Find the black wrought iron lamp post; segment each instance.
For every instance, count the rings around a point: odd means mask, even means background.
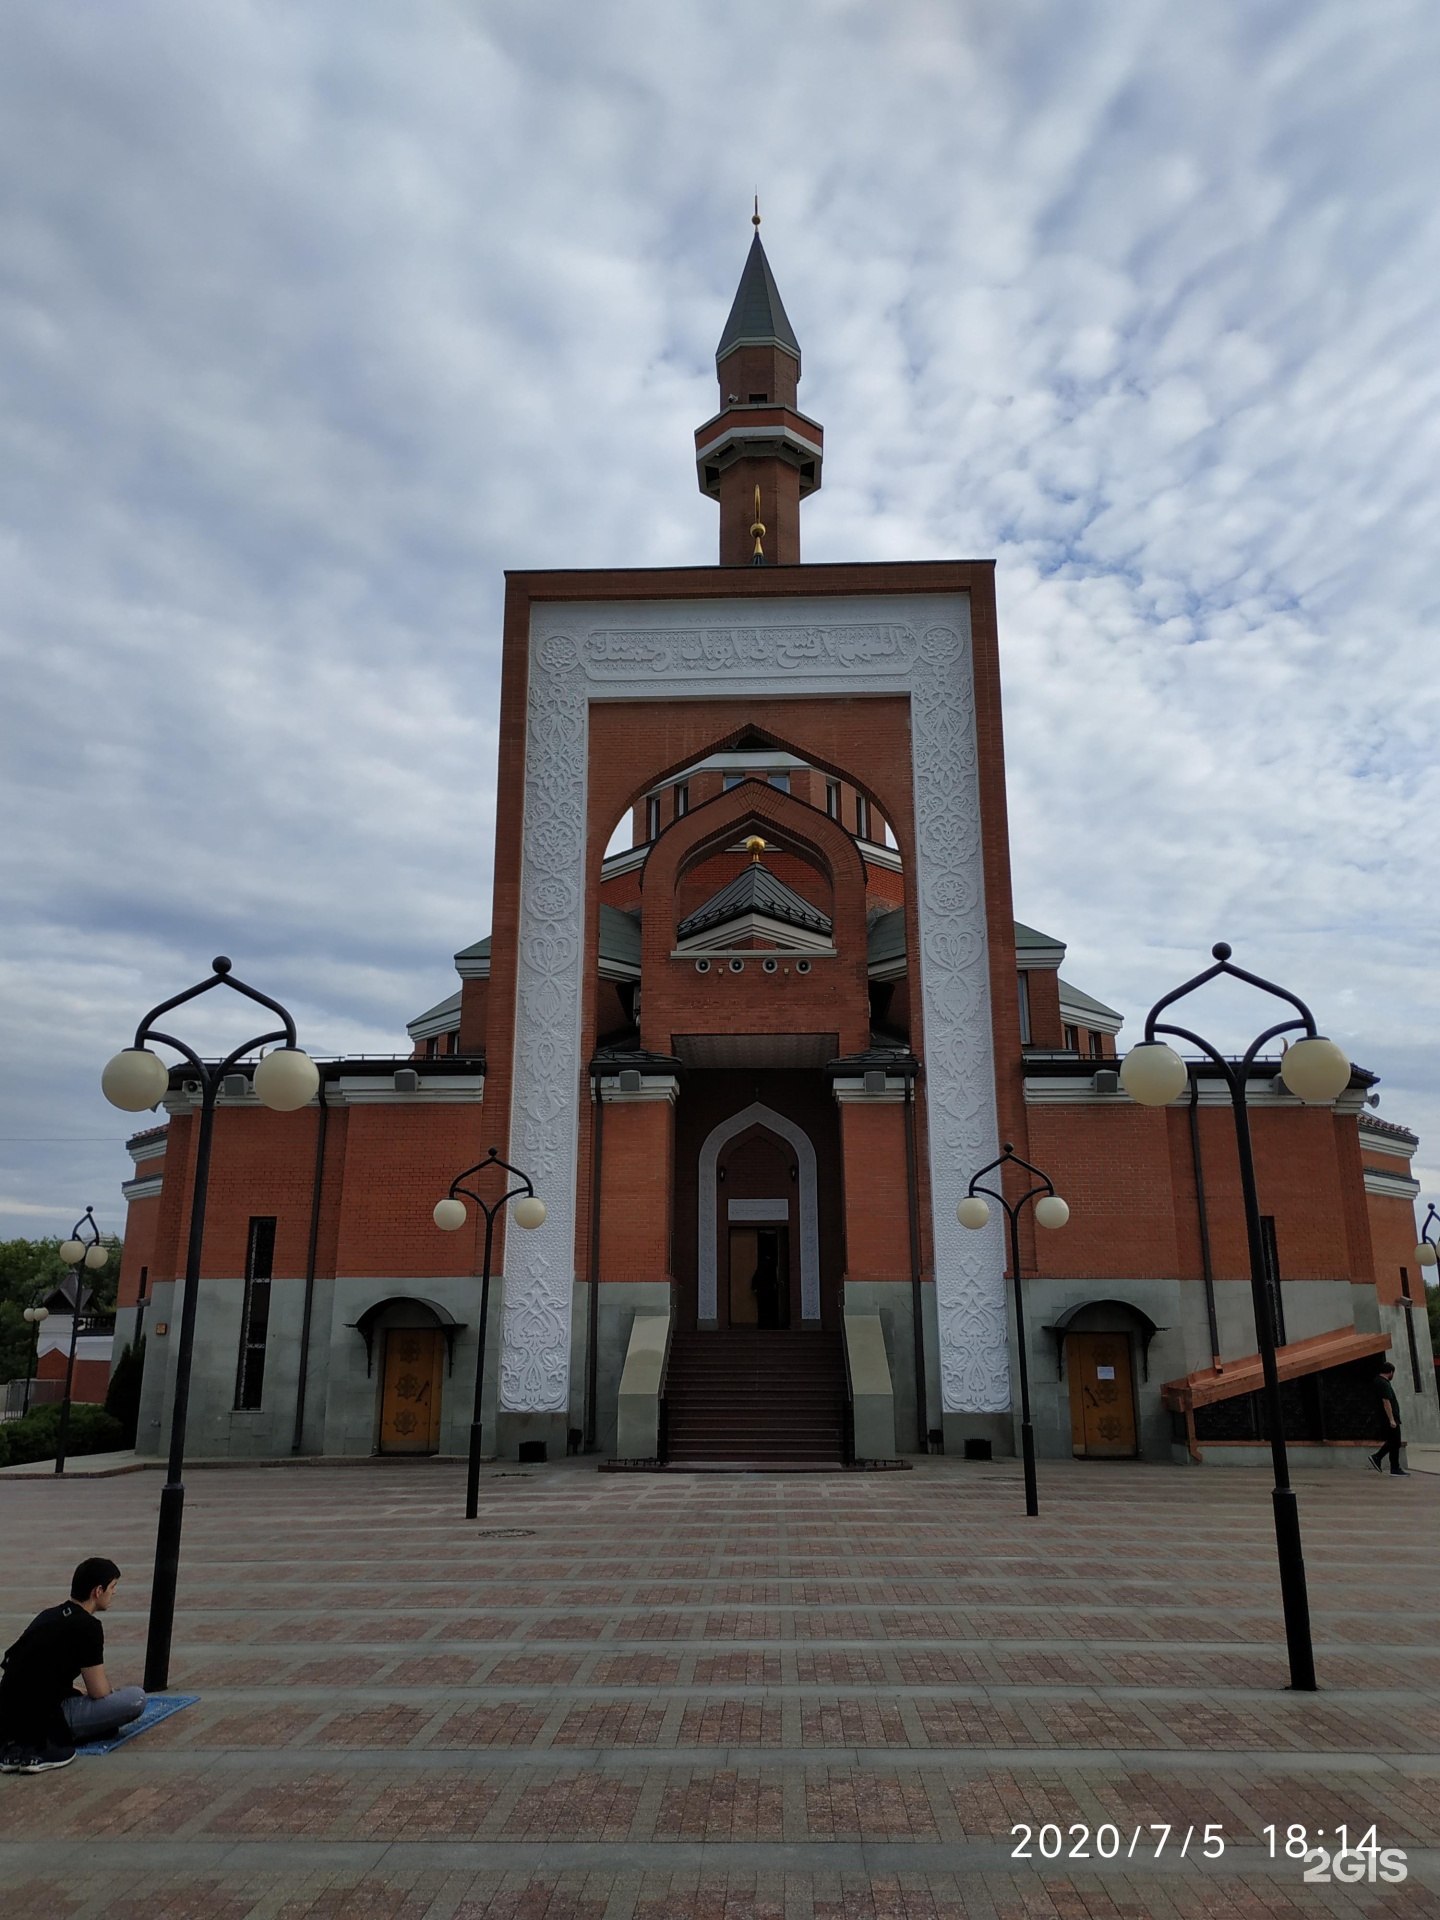
[[[1422,1268],[1422,1283],[1424,1279],[1423,1268],[1435,1268],[1440,1262],[1440,1232],[1432,1232],[1432,1228],[1440,1228],[1440,1210],[1431,1202],[1415,1250],[1416,1263]]]
[[[1270,1300],[1246,1093],[1250,1072],[1266,1044],[1298,1030],[1303,1036],[1288,1047],[1280,1066],[1280,1078],[1289,1091],[1309,1104],[1331,1104],[1350,1082],[1352,1067],[1344,1051],[1319,1033],[1309,1008],[1290,991],[1231,964],[1231,947],[1222,941],[1211,949],[1216,963],[1160,999],[1146,1017],[1144,1041],[1129,1051],[1119,1071],[1123,1088],[1139,1104],[1160,1107],[1179,1097],[1189,1085],[1189,1069],[1176,1050],[1155,1037],[1163,1033],[1188,1041],[1210,1060],[1229,1089],[1234,1119],[1251,1271],[1252,1298],[1275,1483],[1272,1500],[1292,1690],[1311,1691],[1317,1688],[1297,1502],[1290,1482],[1276,1356],[1275,1328]],[[1167,1008],[1221,975],[1238,979],[1287,1004],[1294,1012],[1257,1036],[1239,1061],[1227,1059],[1208,1040],[1188,1029],[1159,1019]]]
[[[531,1231],[541,1226],[547,1217],[546,1206],[536,1197],[531,1179],[499,1156],[494,1146],[481,1162],[454,1177],[446,1196],[433,1209],[434,1222],[442,1231],[458,1231],[468,1219],[462,1193],[479,1207],[485,1219],[485,1231],[473,1414],[469,1439],[466,1502],[466,1519],[477,1518],[479,1475],[482,1452],[482,1401],[494,1230],[497,1217],[508,1202],[516,1201],[513,1218],[518,1226]],[[491,1203],[464,1182],[495,1168],[519,1182]]]
[[[23,1319],[31,1326],[32,1332],[30,1353],[23,1397],[22,1416],[29,1411],[32,1383],[36,1372],[38,1351],[38,1336],[41,1324],[49,1315],[49,1310],[41,1304],[23,1309]]]
[[[1415,1248],[1415,1257],[1420,1270],[1421,1291],[1419,1304],[1424,1307],[1426,1300],[1426,1269],[1435,1269],[1440,1262],[1440,1210],[1431,1202]],[[1414,1305],[1409,1300],[1408,1282],[1405,1287],[1407,1328],[1415,1377],[1416,1390],[1420,1391],[1418,1352],[1414,1324]]]
[[[82,1268],[94,1271],[104,1267],[109,1256],[93,1214],[93,1207],[88,1207],[72,1229],[71,1235],[59,1248],[60,1258],[70,1267],[73,1290],[70,1339],[64,1393],[58,1433],[55,1466],[56,1475],[63,1474],[66,1462],[73,1384],[83,1293]]]
[[[154,1040],[180,1053],[200,1082],[202,1096],[196,1149],[187,1256],[178,1342],[167,1477],[161,1497],[144,1675],[146,1692],[162,1691],[167,1687],[184,1507],[183,1469],[190,1382],[216,1099],[224,1077],[255,1049],[282,1044],[259,1060],[253,1075],[254,1092],[264,1105],[276,1111],[296,1111],[314,1098],[320,1080],[316,1064],[297,1046],[295,1021],[281,1004],[232,976],[230,960],[222,955],[213,961],[211,976],[151,1009],[137,1028],[133,1046],[114,1057],[105,1068],[101,1088],[112,1104],[130,1113],[156,1107],[168,1089],[170,1068],[146,1043]],[[183,1041],[161,1031],[155,1023],[172,1010],[223,985],[277,1015],[281,1025],[246,1041],[217,1063],[206,1063]]]
[[[1022,1208],[1031,1204],[1036,1225],[1053,1230],[1063,1227],[1069,1219],[1069,1205],[1056,1194],[1052,1180],[1016,1153],[1011,1143],[1005,1143],[1002,1154],[971,1177],[966,1196],[957,1206],[957,1218],[962,1226],[979,1231],[989,1222],[988,1196],[999,1204],[1007,1217],[1015,1311],[1021,1403],[1021,1435],[1027,1517],[1038,1517],[1038,1499],[1020,1258],[1019,1221]],[[1036,1184],[1012,1202],[1003,1192],[1003,1169],[1011,1165],[1034,1177]],[[982,1186],[983,1177],[998,1170],[1001,1178],[996,1186]]]

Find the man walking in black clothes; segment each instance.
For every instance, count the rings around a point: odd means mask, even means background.
[[[104,1632],[98,1616],[109,1608],[121,1572],[111,1560],[97,1557],[84,1560],[74,1571],[69,1602],[42,1611],[3,1656],[3,1675],[0,1679],[0,1772],[39,1773],[70,1764],[78,1744],[106,1738],[144,1712],[145,1696],[139,1686],[113,1690],[104,1669]],[[72,1689],[77,1674],[85,1689],[82,1694]]]
[[[1390,1462],[1390,1474],[1408,1478],[1408,1471],[1400,1465],[1400,1450],[1402,1443],[1399,1402],[1393,1387],[1394,1365],[1386,1362],[1376,1376],[1374,1384],[1382,1425],[1383,1441],[1378,1451],[1369,1457],[1372,1468],[1379,1473],[1384,1471],[1383,1461],[1388,1457]]]

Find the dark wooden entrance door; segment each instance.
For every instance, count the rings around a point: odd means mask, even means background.
[[[439,1447],[443,1336],[438,1328],[391,1328],[386,1334],[379,1448],[382,1454],[435,1453]]]
[[[1073,1454],[1085,1458],[1134,1458],[1138,1453],[1136,1421],[1129,1337],[1122,1333],[1072,1333],[1066,1338],[1065,1347],[1070,1390]]]
[[[789,1226],[780,1224],[731,1225],[729,1229],[729,1323],[732,1328],[747,1327],[774,1330],[789,1328],[790,1322]]]

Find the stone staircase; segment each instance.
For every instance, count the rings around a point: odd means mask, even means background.
[[[666,1384],[667,1456],[671,1465],[756,1465],[835,1466],[843,1463],[845,1405],[843,1340],[839,1333],[742,1330],[676,1332],[672,1337]]]

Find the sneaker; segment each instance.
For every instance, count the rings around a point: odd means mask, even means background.
[[[1381,1460],[1377,1455],[1367,1456],[1368,1462],[1372,1470],[1380,1474],[1383,1470]]]
[[[76,1757],[76,1748],[48,1744],[43,1750],[24,1752],[20,1765],[14,1770],[26,1774],[36,1774],[65,1767],[72,1763]]]
[[[1391,1477],[1411,1477],[1409,1470],[1397,1467],[1391,1469]]]
[[[23,1763],[29,1757],[25,1749],[10,1744],[0,1751],[0,1773],[17,1773],[21,1771]]]

